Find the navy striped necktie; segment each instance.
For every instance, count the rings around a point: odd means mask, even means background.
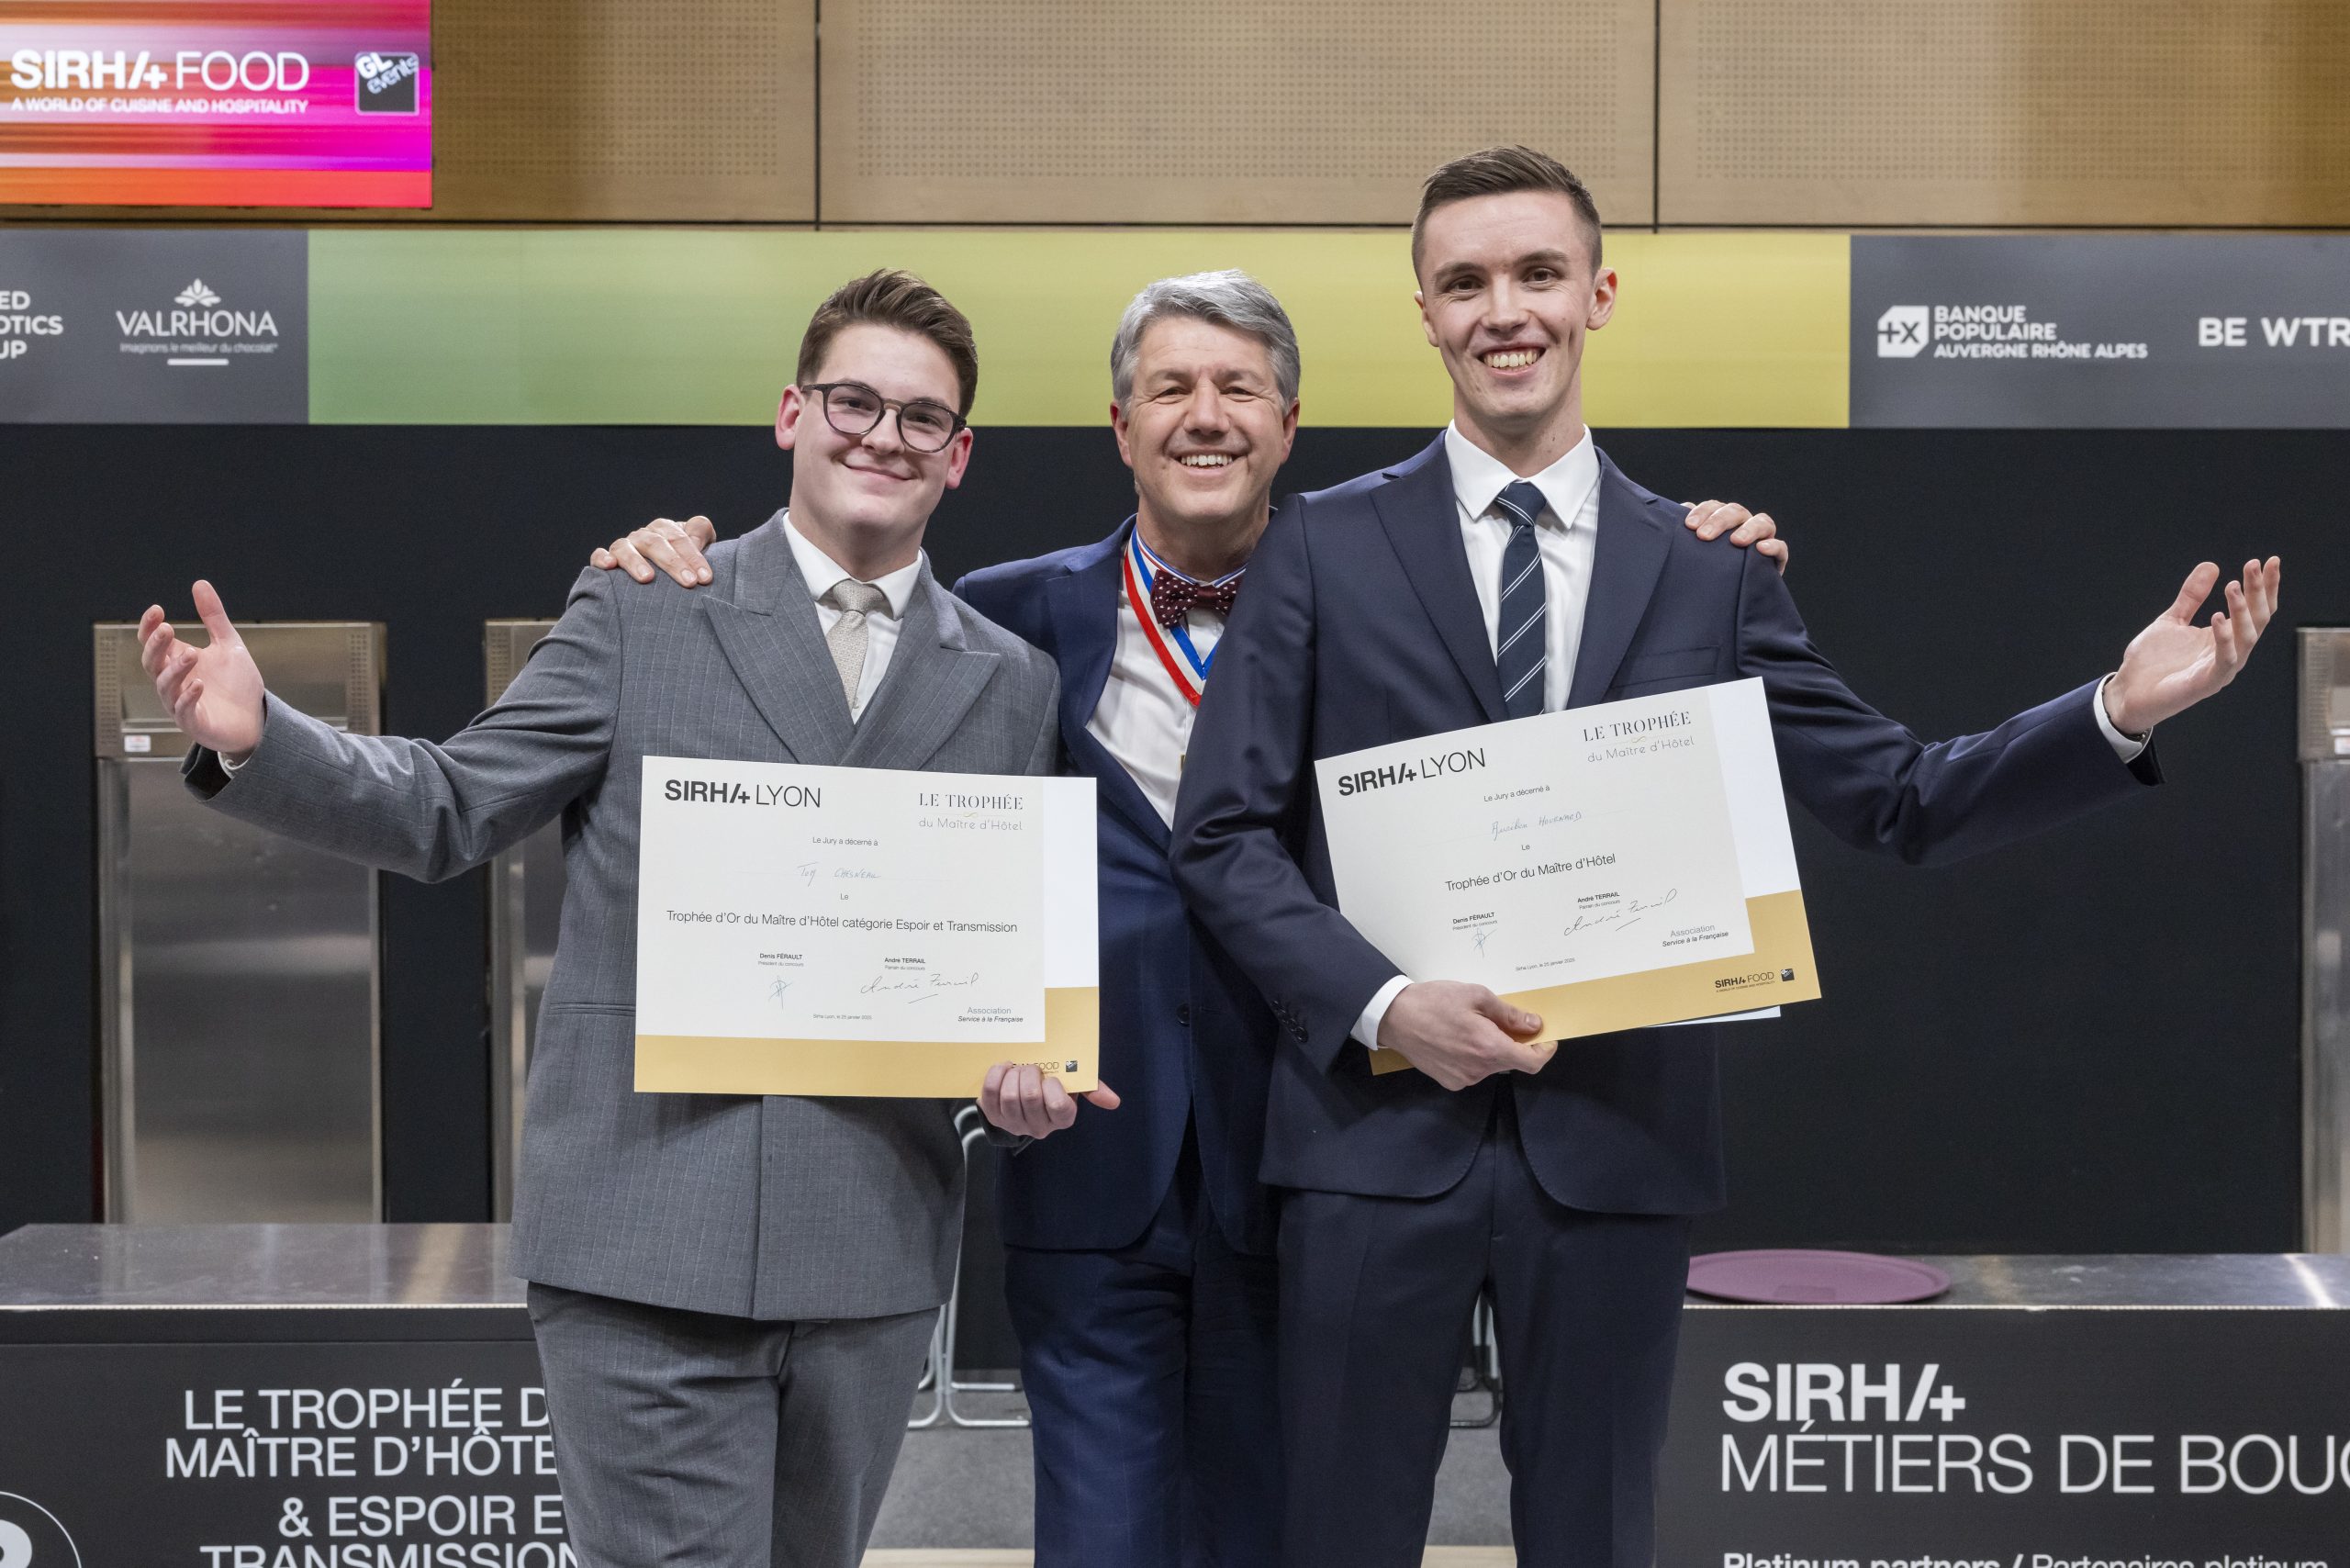
[[[1536,522],[1545,504],[1541,491],[1531,482],[1519,480],[1504,488],[1494,503],[1512,528],[1502,559],[1495,655],[1506,714],[1514,719],[1543,711],[1547,650],[1547,590],[1536,533]]]

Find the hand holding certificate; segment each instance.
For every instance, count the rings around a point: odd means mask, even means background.
[[[644,759],[638,922],[636,1087],[643,1092],[968,1097],[999,1061],[1035,1067],[1074,1092],[1093,1088],[1098,1025],[1093,787],[1090,779],[988,776],[648,757]]]
[[[1520,719],[1321,760],[1315,765],[1341,911],[1405,974],[1488,986],[1505,1004],[1542,1016],[1542,1036],[1561,1039],[1812,999],[1819,995],[1761,683],[1749,680]]]

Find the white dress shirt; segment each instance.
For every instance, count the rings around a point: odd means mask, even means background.
[[[870,582],[885,595],[886,605],[867,616],[867,648],[856,696],[849,708],[853,722],[859,719],[885,674],[924,558],[919,550],[914,561]],[[782,522],[795,562],[814,603],[822,633],[829,634],[844,612],[823,602],[824,596],[838,583],[852,577],[791,525],[788,510]]]
[[[1555,711],[1564,707],[1581,640],[1596,547],[1599,472],[1597,451],[1587,430],[1568,453],[1529,480],[1542,492],[1546,505],[1536,522],[1536,540],[1546,588],[1546,655],[1541,711]],[[1501,567],[1515,521],[1494,505],[1499,496],[1519,476],[1448,425],[1443,437],[1451,475],[1457,516],[1491,648],[1499,636]]]
[[[1171,826],[1174,803],[1196,711],[1158,659],[1127,596],[1122,567],[1116,640],[1111,666],[1102,692],[1087,723],[1088,730],[1132,778],[1164,821]],[[1196,607],[1188,615],[1184,630],[1202,658],[1210,657],[1225,626],[1224,615]]]
[[[1574,447],[1529,480],[1542,492],[1545,505],[1536,522],[1536,541],[1544,577],[1546,649],[1542,711],[1555,711],[1564,707],[1581,640],[1596,549],[1599,470],[1596,449],[1587,427]],[[1515,522],[1494,503],[1520,476],[1448,425],[1442,437],[1451,476],[1457,515],[1491,650],[1498,643],[1502,561]],[[1409,976],[1395,975],[1372,996],[1351,1032],[1364,1046],[1376,1047],[1379,1026],[1395,996],[1412,981]]]
[[[1529,480],[1541,490],[1546,504],[1535,528],[1546,588],[1547,657],[1542,711],[1555,711],[1564,707],[1582,636],[1596,549],[1599,470],[1596,450],[1587,427],[1574,447]],[[1500,564],[1514,523],[1493,504],[1517,475],[1448,424],[1443,439],[1452,478],[1456,510],[1491,649],[1499,640]],[[1353,1038],[1374,1048],[1384,1013],[1412,978],[1397,974],[1374,994],[1351,1030]],[[2097,724],[2122,762],[2134,759],[2147,743],[2121,734],[2106,713],[2102,683],[2092,707]]]

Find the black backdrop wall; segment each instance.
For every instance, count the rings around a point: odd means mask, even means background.
[[[1860,691],[1929,736],[1977,729],[2106,670],[2198,558],[2286,554],[2288,614],[2244,678],[2219,700],[2164,728],[2165,788],[2057,835],[1946,870],[1915,871],[1853,853],[1797,819],[1796,837],[1828,999],[1742,1031],[1726,1066],[1734,1205],[1700,1230],[1701,1245],[1859,1245],[1926,1251],[2280,1250],[2299,1245],[2298,782],[2290,624],[2350,622],[2350,562],[2338,513],[2350,433],[1697,431],[1604,433],[1603,443],[1631,474],[1665,494],[1732,497],[1774,512],[1796,548],[1793,582],[1817,637]],[[5,427],[1,428],[0,628],[0,1227],[93,1215],[95,994],[89,623],[134,618],[151,599],[185,617],[189,580],[209,574],[242,619],[373,618],[389,625],[389,727],[439,736],[479,706],[483,620],[554,613],[588,548],[650,514],[707,511],[729,535],[765,519],[787,492],[788,465],[761,430]],[[485,919],[480,873],[436,888],[386,880],[384,1075],[389,1217],[473,1220],[487,1214]],[[1105,431],[990,429],[930,539],[940,575],[1101,535],[1130,510],[1130,487]],[[1409,453],[1419,432],[1307,431],[1281,488],[1327,484]]]

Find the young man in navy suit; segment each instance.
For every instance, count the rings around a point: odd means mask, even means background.
[[[1144,288],[1125,312],[1112,348],[1113,429],[1137,488],[1137,512],[1098,543],[971,574],[956,589],[984,615],[1052,654],[1063,675],[1061,732],[1069,764],[1099,781],[1102,1011],[1101,1074],[1124,1101],[1113,1115],[1087,1112],[1035,1068],[990,1072],[980,1103],[997,1126],[1037,1139],[1004,1161],[1000,1204],[1010,1298],[1034,1420],[1038,1568],[1271,1567],[1281,1518],[1272,1211],[1259,1178],[1271,1021],[1254,988],[1186,915],[1169,865],[1169,828],[1197,701],[1217,658],[1217,640],[1270,512],[1270,491],[1297,428],[1300,355],[1291,323],[1271,293],[1244,274],[1225,271],[1163,280]],[[684,525],[657,521],[594,558],[650,577],[652,561],[690,585],[710,525],[699,518]],[[1783,561],[1771,520],[1709,501],[1684,521],[1696,536],[1756,543]]]
[[[1595,450],[1580,411],[1583,337],[1607,322],[1616,292],[1589,194],[1553,159],[1501,148],[1449,163],[1429,178],[1413,235],[1420,312],[1454,386],[1454,421],[1433,444],[1397,466],[1286,504],[1261,538],[1194,733],[1173,835],[1175,872],[1194,913],[1257,984],[1279,1023],[1263,1173],[1281,1188],[1281,1395],[1288,1501],[1284,1557],[1295,1568],[1401,1568],[1420,1562],[1466,1322],[1482,1286],[1495,1302],[1516,1561],[1532,1568],[1649,1568],[1653,1555],[1653,1487],[1684,1286],[1689,1217],[1723,1203],[1713,1027],[1641,1031],[1541,1047],[1543,1021],[1442,975],[1404,976],[1339,914],[1312,768],[1315,758],[1561,708],[1746,677],[1764,681],[1786,790],[1847,841],[1921,861],[1989,848],[2131,794],[2155,779],[2145,732],[2231,680],[2274,610],[2278,564],[2250,563],[2207,628],[2190,621],[2219,573],[2198,566],[2173,607],[2132,642],[2117,671],[1982,734],[1928,746],[1854,697],[1812,644],[1778,576],[1754,556],[1701,548],[1682,535],[1682,510],[1635,486]],[[1372,1074],[1371,1046],[1400,1051],[1419,1071]]]

